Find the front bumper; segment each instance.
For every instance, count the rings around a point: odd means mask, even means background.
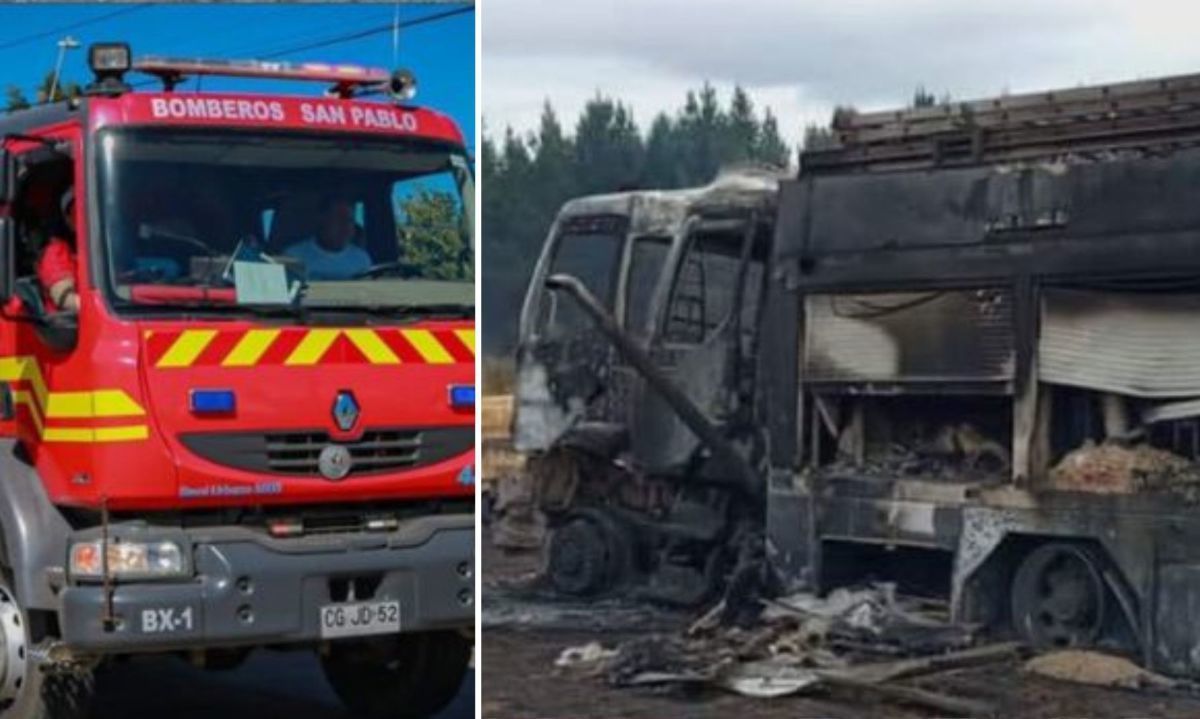
[[[384,534],[327,535],[276,541],[251,530],[232,528],[188,532],[195,576],[188,582],[120,582],[111,589],[111,621],[106,621],[109,601],[104,587],[92,584],[67,586],[61,593],[60,622],[64,643],[73,650],[109,653],[306,642],[320,640],[319,607],[340,601],[350,601],[344,590],[349,583],[359,588],[355,601],[399,601],[401,632],[469,628],[474,626],[474,518],[470,515],[440,515],[408,520],[397,531]]]

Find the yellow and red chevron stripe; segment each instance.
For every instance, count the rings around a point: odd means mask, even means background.
[[[37,360],[31,356],[0,357],[0,381],[12,384],[14,404],[27,407],[36,435],[44,442],[105,442],[145,440],[149,435],[145,409],[122,389],[109,389],[70,391],[53,391],[49,389]],[[79,426],[78,421],[110,420],[114,418],[137,418],[134,424],[95,426]],[[66,420],[77,424],[64,424],[58,420]]]
[[[371,364],[376,365],[473,363],[475,359],[475,329],[453,329],[301,328],[259,329],[241,330],[213,329],[190,329],[179,331],[151,331],[146,336],[147,359],[150,366],[161,369],[186,368],[199,366],[248,367],[273,365],[302,366],[337,364]]]

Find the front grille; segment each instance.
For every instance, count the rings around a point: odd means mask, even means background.
[[[320,477],[319,456],[326,447],[337,444],[347,448],[351,458],[350,471],[346,478],[415,468],[440,462],[470,450],[474,443],[474,428],[470,426],[424,428],[375,428],[366,430],[357,440],[345,442],[333,440],[324,430],[310,429],[228,433],[195,433],[180,435],[180,441],[195,454],[220,465],[267,474],[306,477]]]
[[[424,432],[414,431],[391,430],[366,432],[359,441],[340,444],[348,448],[352,459],[352,474],[412,467],[418,462]],[[290,474],[318,475],[318,455],[333,442],[326,432],[307,433],[285,433],[265,435],[267,465],[275,472]]]

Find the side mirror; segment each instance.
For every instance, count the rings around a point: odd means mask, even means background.
[[[0,302],[5,302],[13,295],[15,279],[15,270],[14,266],[16,241],[16,222],[12,217],[0,216]]]

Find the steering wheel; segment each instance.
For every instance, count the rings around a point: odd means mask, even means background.
[[[414,264],[403,261],[394,261],[375,264],[368,268],[352,276],[351,279],[371,279],[382,276],[393,274],[398,277],[403,278],[413,277],[419,275],[419,268]]]

